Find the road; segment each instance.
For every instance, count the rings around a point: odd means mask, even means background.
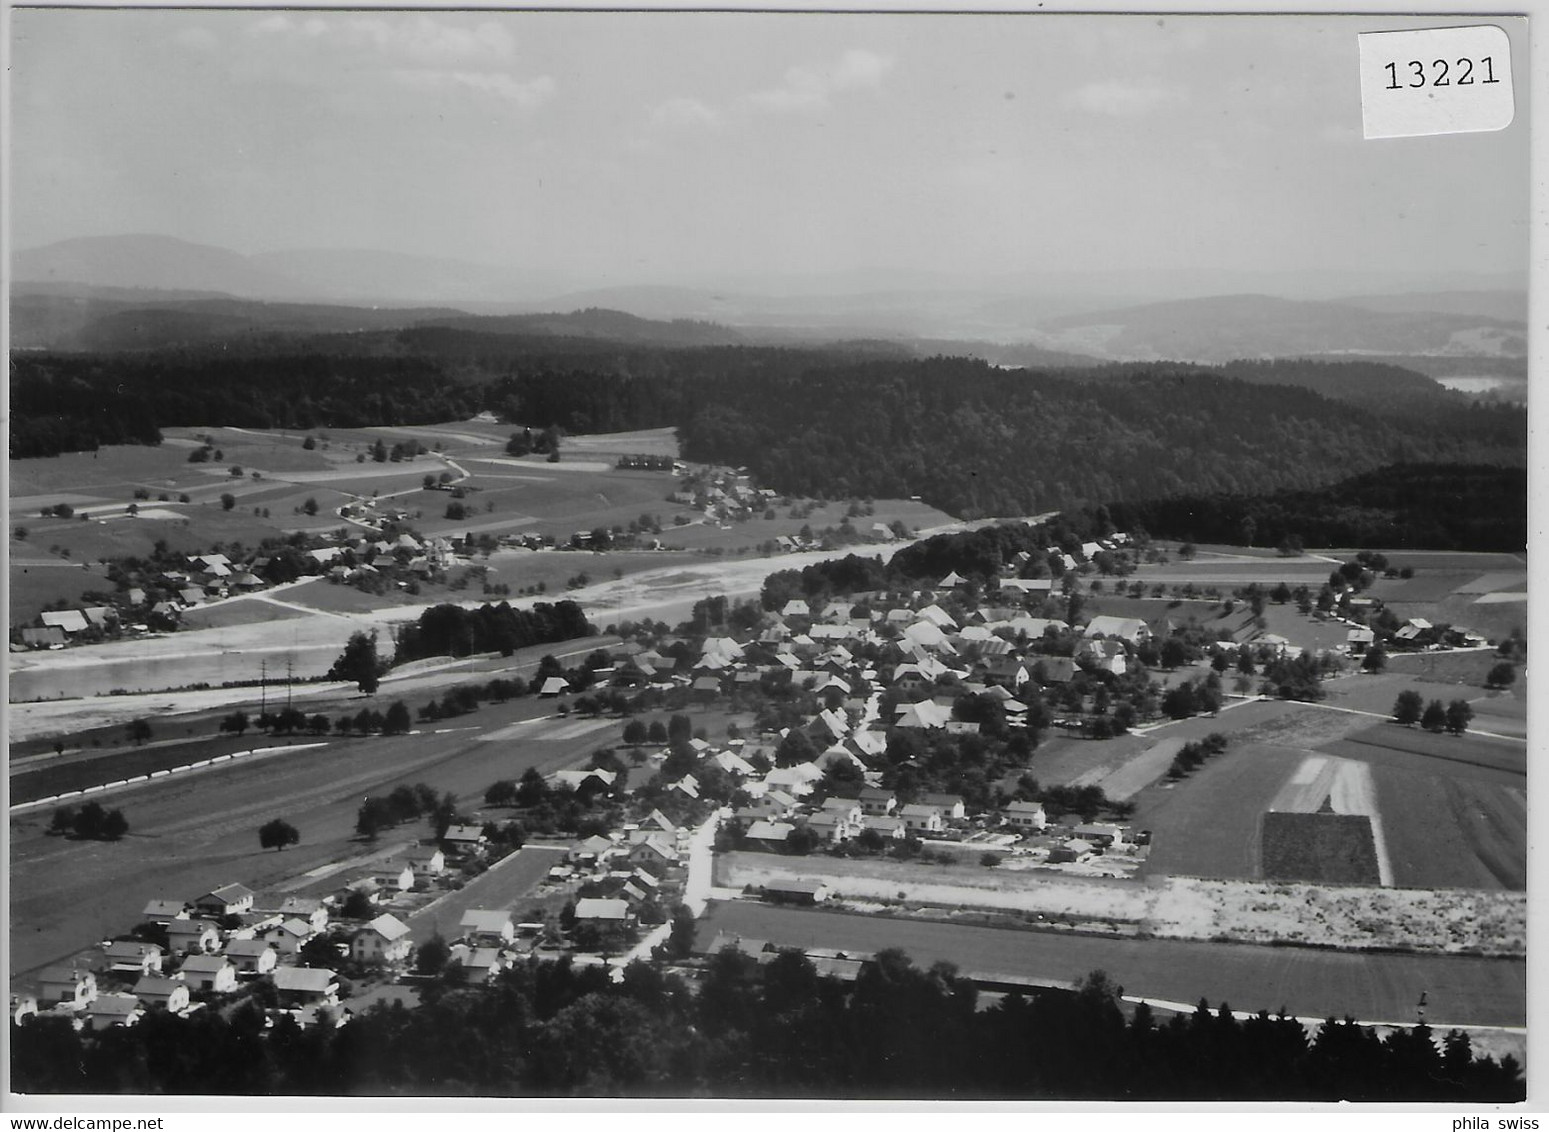
[[[1525,964],[1522,960],[1378,953],[1361,954],[1301,948],[1166,940],[1127,940],[945,924],[767,906],[749,901],[713,902],[698,928],[697,945],[706,947],[718,931],[726,931],[783,944],[872,951],[901,947],[920,968],[943,959],[966,971],[1017,975],[1072,982],[1101,967],[1130,995],[1188,1003],[1207,997],[1214,1007],[1225,1001],[1235,1010],[1286,1009],[1294,1015],[1320,1017],[1351,1015],[1362,1021],[1410,1023],[1422,990],[1428,995],[1427,1019],[1434,1025],[1524,1026],[1526,1022]]]

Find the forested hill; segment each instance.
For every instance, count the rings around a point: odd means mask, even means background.
[[[1408,548],[1522,551],[1527,543],[1527,473],[1524,467],[1445,465],[1400,465],[1371,471],[1323,488],[1258,495],[1179,496],[1136,503],[1113,503],[1110,519],[1119,530],[1141,528],[1156,536],[1204,542],[1249,543],[1270,547],[1291,536],[1308,546],[1372,546]]]
[[[248,353],[208,350],[102,355],[29,353],[12,355],[12,456],[39,455],[125,439],[154,443],[158,426],[221,424],[259,428],[344,427],[462,419],[487,408],[514,422],[581,433],[677,426],[687,459],[748,465],[762,481],[783,492],[827,496],[913,496],[961,516],[1013,515],[1106,502],[1312,488],[1395,462],[1525,463],[1527,418],[1521,407],[1476,405],[1453,393],[1402,399],[1402,414],[1375,403],[1336,402],[1305,388],[1240,380],[1241,367],[1129,366],[1092,381],[1088,371],[1009,371],[966,358],[904,359],[881,353],[871,344],[815,349],[734,346],[670,349],[592,339],[529,338],[426,328],[390,333],[327,336]],[[1338,379],[1340,367],[1326,363],[1282,362],[1251,369],[1256,377]],[[1346,372],[1353,381],[1371,374],[1359,365]]]

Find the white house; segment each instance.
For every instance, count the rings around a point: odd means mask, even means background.
[[[356,962],[381,966],[402,962],[408,959],[412,944],[408,927],[391,914],[384,913],[356,931],[351,942],[351,953]]]

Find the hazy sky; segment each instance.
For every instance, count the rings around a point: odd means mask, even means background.
[[[12,237],[21,248],[79,235],[156,232],[251,253],[301,247],[370,247],[524,266],[603,283],[681,279],[700,273],[798,273],[887,268],[980,274],[1045,269],[1197,268],[1512,272],[1526,266],[1528,216],[1527,61],[1517,36],[1517,122],[1499,133],[1364,142],[1355,67],[1357,31],[1425,25],[1384,17],[1251,17],[292,12],[13,10]]]

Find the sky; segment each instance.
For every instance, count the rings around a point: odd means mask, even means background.
[[[979,279],[1044,271],[1249,271],[1526,272],[1529,201],[1525,35],[1505,20],[1517,46],[1517,120],[1503,132],[1363,141],[1357,74],[1357,32],[1424,25],[1390,17],[1228,17],[1019,15],[87,10],[12,10],[11,241],[22,249],[76,236],[155,232],[250,253],[299,248],[370,248],[522,267],[596,285],[873,272]]]

